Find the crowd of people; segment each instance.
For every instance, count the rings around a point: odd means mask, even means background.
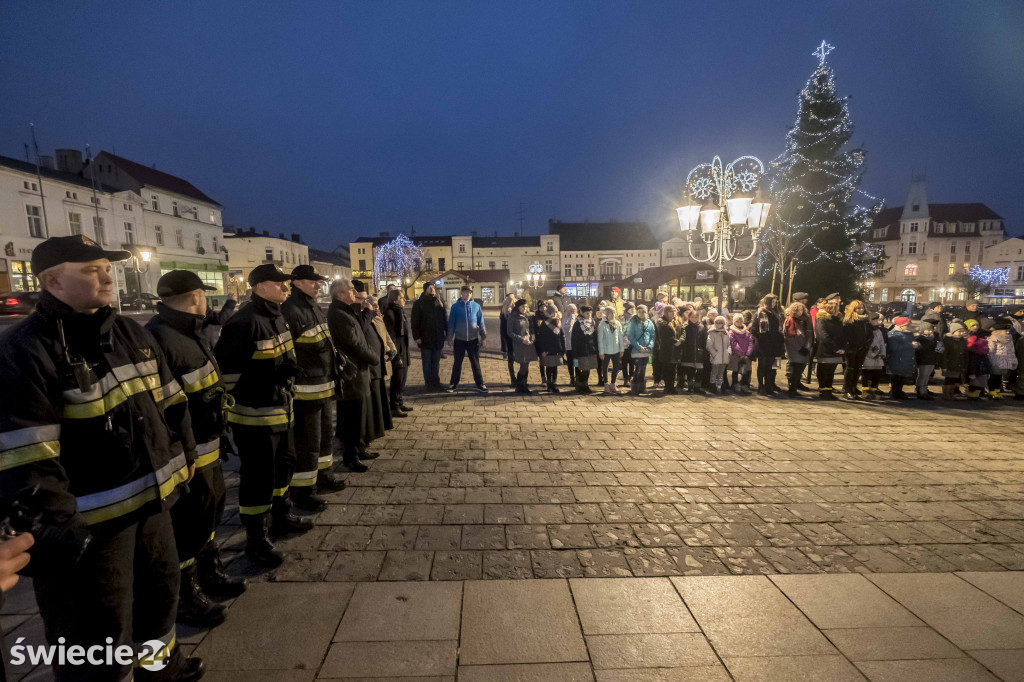
[[[1003,316],[987,316],[978,301],[969,301],[962,320],[943,312],[942,303],[931,304],[919,322],[897,315],[889,324],[880,313],[868,313],[862,300],[843,301],[838,293],[829,294],[810,305],[807,293],[797,292],[785,309],[775,295],[764,296],[755,309],[731,312],[716,302],[670,300],[662,291],[651,307],[623,300],[614,286],[610,298],[593,307],[566,302],[561,285],[555,295],[529,310],[527,300],[508,296],[501,310],[502,354],[507,361],[510,387],[528,395],[530,367],[536,361],[540,381],[548,392],[559,393],[558,370],[564,365],[570,386],[579,394],[590,394],[592,372],[603,394],[620,394],[619,385],[635,396],[657,388],[664,394],[750,394],[753,375],[759,395],[798,397],[816,373],[818,397],[823,400],[853,400],[908,399],[909,394],[923,400],[966,398],[999,400],[1009,395],[1024,401],[1024,373],[1017,370],[1024,362],[1024,306],[1011,307]],[[939,376],[942,394],[934,394],[928,387]],[[778,373],[785,367],[786,390],[778,386]],[[836,373],[842,369],[842,384],[836,387]],[[649,367],[653,384],[646,382]]]

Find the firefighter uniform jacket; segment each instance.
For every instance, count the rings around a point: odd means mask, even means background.
[[[220,458],[220,438],[224,430],[222,396],[225,392],[220,380],[219,367],[210,344],[204,331],[205,317],[178,311],[159,302],[156,314],[145,327],[159,343],[172,374],[184,391],[187,398],[192,430],[196,444],[196,469],[197,473],[218,462]]]
[[[219,340],[215,348],[215,356],[221,368],[224,387],[234,396],[235,404],[228,410],[227,421],[232,424],[270,427],[273,432],[288,431],[293,420],[291,384],[299,372],[292,336],[281,312],[281,306],[254,295],[250,304],[242,306],[223,326]]]
[[[326,316],[314,299],[297,288],[293,288],[291,295],[281,306],[282,312],[287,322],[294,340],[296,355],[299,367],[299,374],[294,382],[295,400],[310,401],[327,400],[335,394],[334,387],[337,374],[335,352],[328,328]]]
[[[93,532],[115,533],[174,504],[180,484],[186,482],[195,451],[185,394],[173,376],[155,339],[141,326],[105,307],[92,314],[80,314],[45,291],[41,296],[36,312],[0,337],[0,498],[8,499],[28,486],[39,486],[32,505],[42,515],[41,523],[84,534],[86,528]]]

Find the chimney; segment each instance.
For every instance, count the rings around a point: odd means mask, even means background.
[[[236,228],[236,234],[239,235],[243,234],[243,230],[240,226],[239,228]]]
[[[268,230],[264,230],[263,232],[263,236],[268,237],[269,237],[269,232]]]
[[[295,243],[301,243],[300,234],[298,233],[292,233],[291,236],[291,241]]]
[[[39,162],[41,167],[47,168],[51,170],[56,170],[54,161],[54,157],[49,155],[42,155]]]
[[[283,240],[285,239],[284,234],[285,233],[279,233],[279,239]]]
[[[477,236],[477,231],[472,231],[471,234],[472,237],[476,238]]]
[[[379,235],[381,237],[385,237],[385,238],[389,237],[389,232],[387,231],[381,231]]]
[[[57,165],[59,170],[75,174],[81,174],[83,167],[83,159],[82,154],[79,150],[71,149],[56,149]]]

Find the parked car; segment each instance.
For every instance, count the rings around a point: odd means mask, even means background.
[[[6,293],[0,293],[0,314],[29,314],[33,312],[40,296],[40,292],[8,292]]]
[[[160,302],[160,298],[154,294],[146,293],[139,294],[135,293],[131,293],[122,297],[121,302],[121,306],[123,310],[132,310],[137,311],[155,309],[157,303]]]

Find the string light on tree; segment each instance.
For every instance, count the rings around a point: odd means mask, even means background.
[[[1006,285],[1009,281],[1009,268],[1002,268],[984,269],[978,265],[974,265],[969,270],[969,276],[988,288]]]
[[[417,274],[421,265],[425,260],[425,256],[421,249],[413,243],[411,239],[400,233],[397,237],[377,248],[374,259],[373,283],[377,288],[389,282],[398,284],[402,284],[403,280]]]

